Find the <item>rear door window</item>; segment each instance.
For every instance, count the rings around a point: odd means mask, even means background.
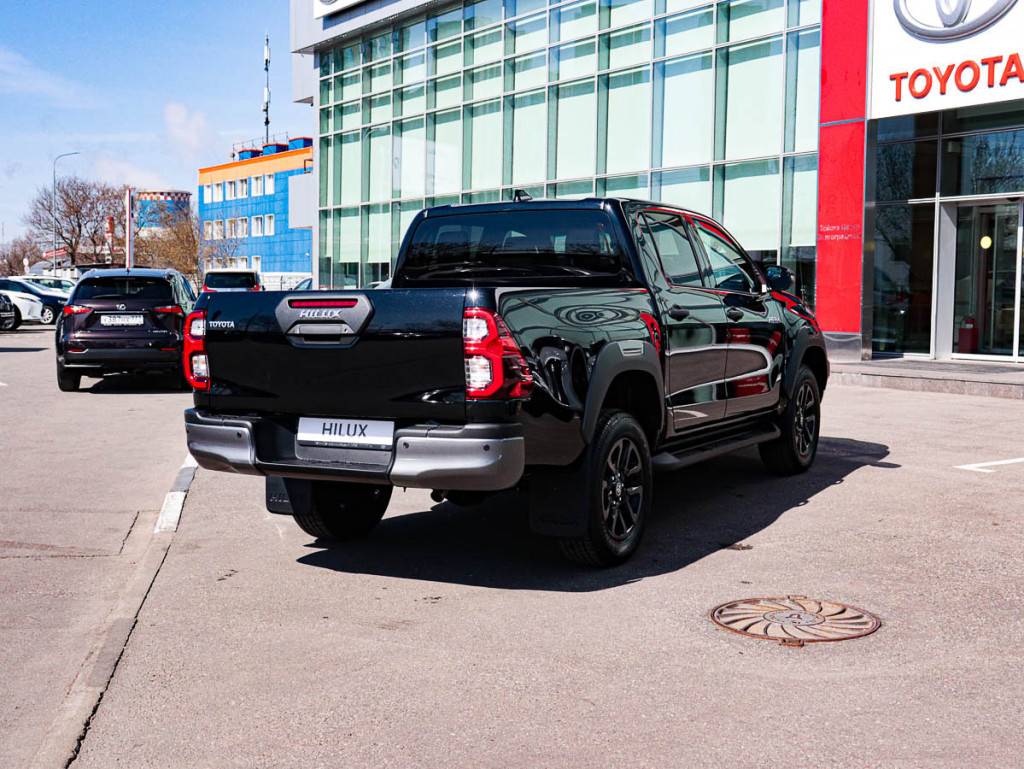
[[[723,290],[751,293],[760,285],[760,279],[752,265],[739,248],[720,230],[710,223],[700,219],[694,219],[694,225],[704,246],[710,265],[715,286]]]
[[[402,266],[400,279],[405,281],[446,283],[471,281],[482,278],[497,278],[503,281],[528,282],[539,277],[570,280],[591,279],[622,279],[625,259],[608,214],[599,210],[551,209],[489,212],[424,218],[416,228]]]
[[[685,228],[685,224],[680,216],[656,211],[646,211],[645,216],[650,234],[659,255],[666,276],[673,285],[682,286],[703,286],[696,248]]]
[[[136,276],[118,276],[85,279],[79,282],[75,292],[75,302],[104,299],[140,299],[174,303],[174,298],[170,282],[164,278]]]

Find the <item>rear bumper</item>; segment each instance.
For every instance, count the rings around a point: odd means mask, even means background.
[[[169,350],[137,348],[109,349],[97,349],[87,348],[82,352],[73,352],[65,348],[61,358],[62,365],[69,368],[80,367],[94,369],[115,370],[156,368],[167,369],[175,368],[181,365],[182,353],[180,348]]]
[[[525,464],[525,447],[520,426],[513,424],[475,424],[458,427],[444,426],[418,426],[396,430],[393,451],[308,449],[303,457],[261,457],[257,447],[270,441],[258,441],[259,419],[218,417],[188,409],[185,413],[187,446],[199,465],[207,469],[247,474],[388,484],[404,487],[467,491],[495,491],[511,488],[521,479]]]

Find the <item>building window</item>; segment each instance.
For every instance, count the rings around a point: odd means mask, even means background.
[[[229,181],[225,183],[225,200],[231,200],[235,199],[235,186],[236,186],[234,181]]]
[[[209,221],[203,221],[203,240],[209,240],[213,239],[213,222]]]
[[[261,270],[261,256],[257,255],[250,256],[251,269],[252,269],[258,272]]]
[[[274,188],[275,184],[275,179],[274,174],[266,174],[264,177],[264,194],[269,195],[273,195],[275,190]]]
[[[243,198],[248,197],[248,178],[243,178],[236,181],[236,194],[238,198]]]
[[[223,183],[217,183],[213,185],[213,202],[223,202]]]
[[[224,233],[225,229],[223,220],[218,220],[213,223],[213,240],[220,240],[224,238]]]
[[[275,216],[272,214],[267,214],[264,218],[264,235],[269,236],[273,236],[275,233]]]
[[[249,221],[247,217],[242,217],[236,220],[236,237],[243,238],[248,237],[248,227]]]
[[[263,235],[263,216],[252,216],[252,234],[255,238]]]
[[[208,204],[213,202],[212,195],[212,185],[206,184],[203,188],[203,202]]]
[[[263,196],[263,176],[253,176],[251,177],[252,197]]]

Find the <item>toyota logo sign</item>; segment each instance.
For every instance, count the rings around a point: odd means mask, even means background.
[[[962,39],[971,36],[992,25],[1005,15],[1017,2],[1017,0],[981,0],[977,3],[967,0],[934,0],[935,14],[938,18],[938,23],[931,23],[918,17],[911,8],[912,0],[893,0],[896,17],[907,32],[920,39],[939,42]],[[923,3],[917,2],[914,7],[920,7]],[[973,14],[972,5],[976,6]]]

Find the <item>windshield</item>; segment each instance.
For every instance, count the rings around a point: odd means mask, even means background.
[[[109,299],[143,299],[174,303],[171,285],[166,279],[153,277],[120,276],[84,279],[79,283],[75,293],[74,301],[79,302],[88,300]]]
[[[220,289],[248,289],[256,287],[257,284],[255,274],[250,272],[227,272],[223,273],[207,273],[204,283],[205,288]]]
[[[535,209],[435,217],[422,220],[415,231],[401,268],[400,281],[451,283],[467,282],[482,278],[497,278],[504,282],[535,282],[538,277],[577,280],[584,278],[599,278],[621,280],[624,260],[608,214],[598,210],[553,210]]]

